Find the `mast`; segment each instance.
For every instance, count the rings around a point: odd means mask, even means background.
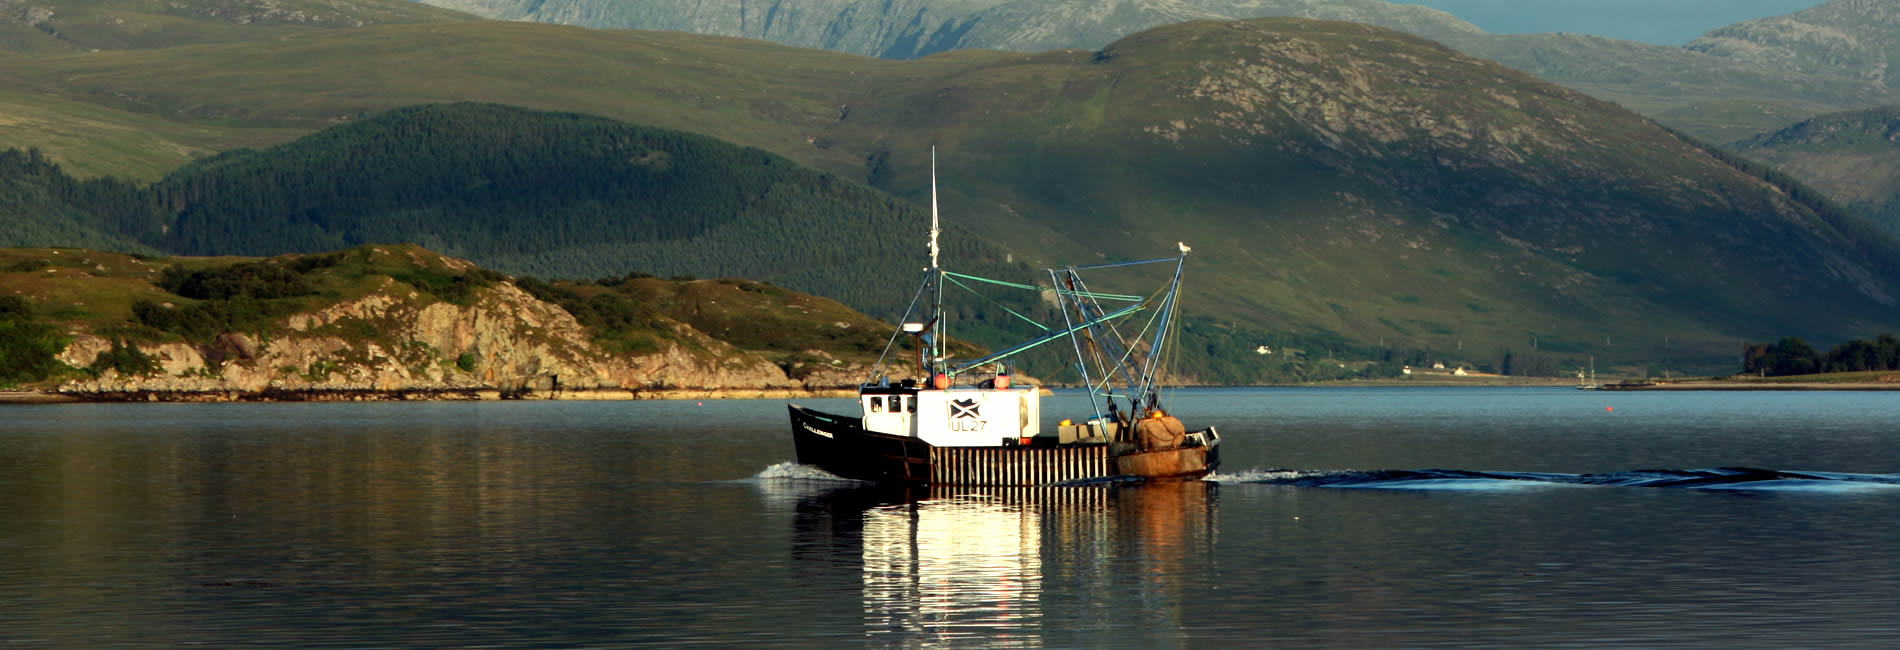
[[[930,380],[934,382],[935,376],[942,371],[944,344],[946,329],[943,317],[942,300],[944,279],[939,260],[940,248],[939,244],[940,226],[936,172],[936,151],[934,145],[931,150],[931,224],[929,244],[930,261],[929,278],[935,284],[931,316],[937,330],[931,338],[929,354],[931,360],[929,371]]]
[[[933,145],[931,152],[931,215],[932,219],[929,237],[930,267],[933,273],[940,273],[939,258],[939,244],[940,224],[936,175],[936,152]],[[942,303],[938,301],[939,309]]]

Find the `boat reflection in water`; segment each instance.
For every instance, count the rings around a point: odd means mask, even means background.
[[[1189,603],[1182,584],[1209,584],[1211,575],[1185,576],[1184,572],[1208,573],[1217,530],[1215,505],[1217,485],[1209,482],[1127,483],[1035,488],[895,487],[790,480],[765,482],[769,491],[796,493],[793,558],[807,570],[837,574],[856,570],[862,600],[864,633],[881,644],[938,645],[1068,646],[1183,641]]]

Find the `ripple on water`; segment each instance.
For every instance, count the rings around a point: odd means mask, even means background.
[[[1303,487],[1362,489],[1506,491],[1551,487],[1629,487],[1822,493],[1859,492],[1900,488],[1900,475],[1890,475],[1807,472],[1745,468],[1718,468],[1685,470],[1644,470],[1598,474],[1568,474],[1513,472],[1488,472],[1440,469],[1406,470],[1251,470],[1213,476],[1209,480],[1232,484],[1258,484]]]

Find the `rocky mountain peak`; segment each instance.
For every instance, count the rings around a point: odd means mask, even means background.
[[[1267,17],[1295,17],[1368,23],[1437,38],[1450,34],[1482,34],[1480,29],[1441,10],[1374,0],[776,0],[658,0],[636,3],[613,0],[424,0],[428,4],[492,18],[581,25],[593,27],[668,30],[741,37],[890,58],[912,58],[949,50],[970,48],[1039,51],[1066,48],[1098,48],[1117,39],[1156,26],[1191,20]]]
[[[1813,8],[1792,14],[1743,22],[1713,31],[1685,46],[1691,50],[1744,62],[1806,74],[1848,77],[1891,87],[1900,87],[1900,74],[1890,70],[1890,63],[1900,56],[1900,3],[1884,0],[1833,0]]]

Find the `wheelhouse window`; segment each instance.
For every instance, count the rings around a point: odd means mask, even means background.
[[[880,413],[884,411],[884,399],[880,396],[872,396],[870,399],[870,411],[874,413]]]

